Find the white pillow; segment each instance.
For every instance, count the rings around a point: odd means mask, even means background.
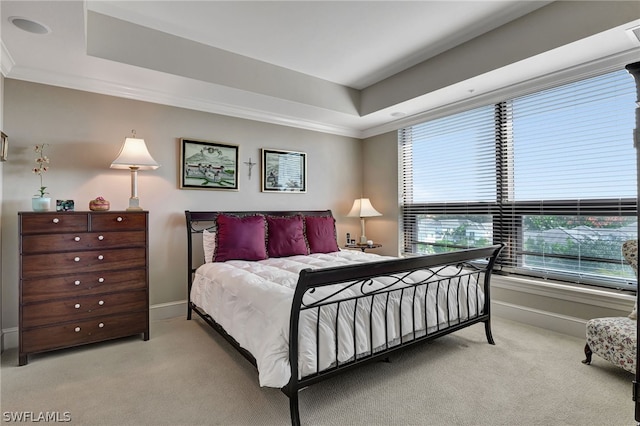
[[[203,232],[203,243],[204,255],[205,263],[209,263],[212,262],[216,247],[216,232],[211,232],[205,229]]]

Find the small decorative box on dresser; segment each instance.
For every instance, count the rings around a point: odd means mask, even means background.
[[[143,333],[144,340],[149,340],[148,249],[148,212],[110,212],[71,212],[43,213],[19,212],[20,258],[19,318],[19,365],[26,365],[29,354],[80,345]]]

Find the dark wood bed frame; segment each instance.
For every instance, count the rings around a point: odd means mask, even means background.
[[[490,280],[493,267],[503,245],[495,245],[490,247],[471,249],[439,254],[389,260],[363,264],[301,271],[292,302],[289,341],[289,359],[291,367],[291,380],[281,390],[289,397],[291,421],[293,425],[300,425],[298,398],[299,390],[362,364],[378,360],[388,359],[389,355],[421,342],[429,341],[477,323],[484,323],[486,338],[490,344],[495,344],[491,333],[490,312]],[[462,321],[438,317],[437,322],[446,320],[446,326],[431,327],[424,333],[415,333],[416,313],[412,310],[413,331],[396,342],[388,343],[363,354],[359,354],[344,362],[337,359],[329,368],[298,378],[298,330],[300,317],[303,312],[311,310],[322,311],[324,316],[328,310],[336,312],[334,318],[342,311],[349,309],[355,312],[359,302],[373,304],[373,297],[386,298],[387,308],[390,296],[401,294],[399,298],[413,297],[413,305],[417,288],[433,286],[437,289],[444,284],[447,289],[453,285],[460,289],[460,281],[475,280],[484,290],[484,303],[481,310],[476,298],[477,313]],[[279,216],[303,215],[332,216],[331,210],[317,211],[263,211],[221,212],[185,211],[188,246],[188,269],[187,273],[188,293],[188,320],[192,319],[192,312],[196,312],[202,319],[218,332],[251,363],[256,367],[256,360],[250,352],[243,348],[211,317],[191,301],[190,296],[195,271],[202,262],[195,262],[194,249],[199,243],[192,236],[202,233],[204,229],[214,229],[217,215],[222,213],[238,215],[259,214]],[[302,302],[305,294],[314,292],[316,288],[341,283],[348,288],[356,288],[363,293],[359,296],[347,295],[341,290],[312,304]],[[393,284],[371,291],[367,287],[375,277],[387,277],[393,279]],[[407,282],[408,277],[417,271],[427,272],[430,279],[417,282]],[[445,274],[442,270],[450,265],[457,269],[453,277],[449,268]],[[316,341],[315,354],[319,353],[320,342]],[[403,289],[389,288],[396,284],[402,284]],[[334,347],[338,348],[337,333]],[[385,327],[389,327],[385,314]],[[371,329],[368,336],[371,342],[372,336]],[[456,303],[460,310],[460,299]],[[425,325],[427,320],[425,311]]]

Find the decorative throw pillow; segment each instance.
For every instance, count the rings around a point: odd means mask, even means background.
[[[265,219],[263,215],[241,216],[243,217],[220,214],[216,218],[217,228],[217,243],[216,252],[214,258],[214,262],[223,262],[229,260],[246,260],[251,261],[262,260],[267,258],[265,239]]]
[[[291,216],[287,217],[267,216],[267,251],[269,257],[281,257],[297,255],[306,255],[309,253],[304,236],[304,224],[302,216]]]
[[[216,232],[212,232],[205,229],[203,231],[203,243],[204,257],[205,263],[209,263],[213,261],[215,251],[216,247]]]
[[[305,226],[305,234],[309,248],[310,253],[326,253],[339,251],[336,237],[335,220],[332,216],[304,216]]]

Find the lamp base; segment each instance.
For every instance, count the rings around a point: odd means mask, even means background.
[[[139,205],[139,198],[136,196],[131,196],[129,200],[129,205],[127,209],[126,210],[140,211],[143,210]]]
[[[360,219],[361,225],[361,229],[360,244],[367,244],[367,238],[365,234],[365,221],[364,217],[361,217]]]
[[[142,211],[143,209],[144,208],[137,206],[139,207],[130,207],[132,206],[126,208],[127,211]]]

